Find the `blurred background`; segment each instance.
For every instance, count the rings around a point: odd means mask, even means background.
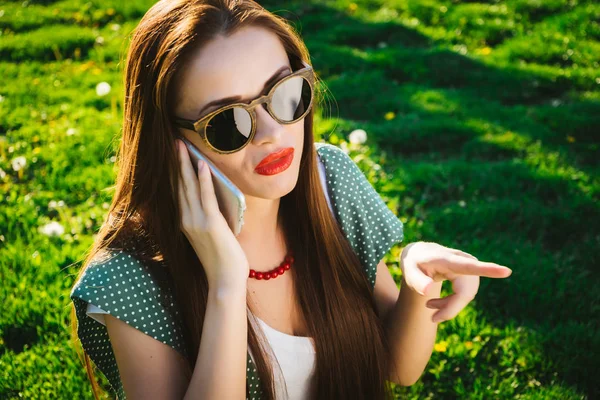
[[[600,268],[600,3],[590,0],[544,0],[468,1],[438,0],[292,1],[260,1],[267,9],[288,19],[304,37],[327,96],[315,114],[315,138],[341,146],[354,160],[405,226],[405,241],[395,246],[385,259],[399,284],[398,256],[404,245],[418,240],[433,241],[512,268],[511,278],[499,280],[482,278],[478,296],[453,320],[440,324],[433,355],[422,378],[413,387],[395,387],[398,399],[600,399]],[[130,0],[50,0],[0,1],[0,321],[0,399],[93,398],[85,371],[69,340],[69,292],[82,259],[107,213],[115,176],[115,152],[119,145],[122,113],[122,67],[129,34],[154,1]],[[448,281],[444,283],[444,296],[452,292]]]

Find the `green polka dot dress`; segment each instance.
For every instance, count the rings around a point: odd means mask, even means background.
[[[115,395],[120,399],[126,399],[115,359],[105,325],[87,314],[88,305],[99,308],[102,312],[110,314],[152,337],[168,345],[186,357],[180,314],[174,304],[173,295],[169,290],[161,288],[154,282],[146,265],[136,259],[134,255],[118,250],[109,250],[97,256],[89,265],[70,293],[70,297],[75,307],[78,324],[77,333],[82,346],[98,368],[107,378]],[[394,244],[403,241],[403,224],[387,206],[351,158],[339,148],[333,145],[319,142],[315,146],[324,174],[322,178],[326,185],[329,204],[343,231],[361,262],[370,283],[374,288],[378,263]],[[249,352],[247,358],[247,380],[250,389],[248,399],[261,399],[262,392],[258,374]]]
[[[370,283],[374,288],[376,276],[377,266],[392,246],[403,240],[403,224],[388,207],[352,159],[341,149],[333,145],[325,143],[315,143],[317,153],[325,168],[328,194],[333,200],[336,218],[341,223],[342,229],[365,269]]]

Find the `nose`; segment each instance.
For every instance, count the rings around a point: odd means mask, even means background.
[[[262,105],[255,108],[256,116],[256,131],[252,142],[256,145],[260,145],[266,143],[280,141],[285,130],[285,126],[276,121],[269,113],[265,107]]]

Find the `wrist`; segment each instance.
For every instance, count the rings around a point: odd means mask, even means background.
[[[427,293],[425,294],[420,293],[409,285],[406,280],[403,273],[401,281],[401,290],[405,289],[415,297],[421,301],[426,301],[432,298],[437,298],[441,297],[441,293],[443,281],[434,281],[429,284],[427,288]]]
[[[223,300],[231,301],[241,297],[245,298],[247,291],[247,279],[234,282],[220,282],[212,284],[209,283],[209,297],[213,297],[215,299],[220,301]]]

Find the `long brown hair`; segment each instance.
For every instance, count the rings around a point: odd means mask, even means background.
[[[151,266],[165,265],[170,281],[158,280],[159,284],[171,284],[183,320],[190,370],[194,368],[199,347],[207,301],[208,283],[201,263],[181,230],[177,193],[179,166],[175,144],[177,129],[170,121],[173,106],[175,79],[190,55],[218,34],[228,35],[245,26],[253,25],[269,29],[278,36],[286,51],[293,69],[300,68],[302,60],[309,64],[309,53],[298,33],[286,20],[266,10],[255,1],[205,0],[161,0],[149,9],[132,33],[124,70],[124,112],[122,138],[117,156],[118,171],[114,197],[108,211],[108,219],[101,228],[79,272],[77,281],[97,253],[110,247],[132,252]],[[315,377],[310,388],[310,398],[327,400],[345,398],[381,399],[389,397],[389,354],[382,323],[377,314],[372,288],[358,258],[329,208],[319,179],[313,133],[313,108],[304,120],[304,143],[297,186],[281,199],[279,217],[286,241],[295,255],[295,265],[291,270],[300,308],[307,325],[308,334],[315,339],[316,355]],[[248,319],[248,345],[252,352],[266,399],[274,399],[272,367],[266,359],[264,336],[258,337]],[[96,396],[98,387],[87,355],[84,351],[86,369]],[[74,306],[71,314],[72,334],[76,340],[76,316]]]

